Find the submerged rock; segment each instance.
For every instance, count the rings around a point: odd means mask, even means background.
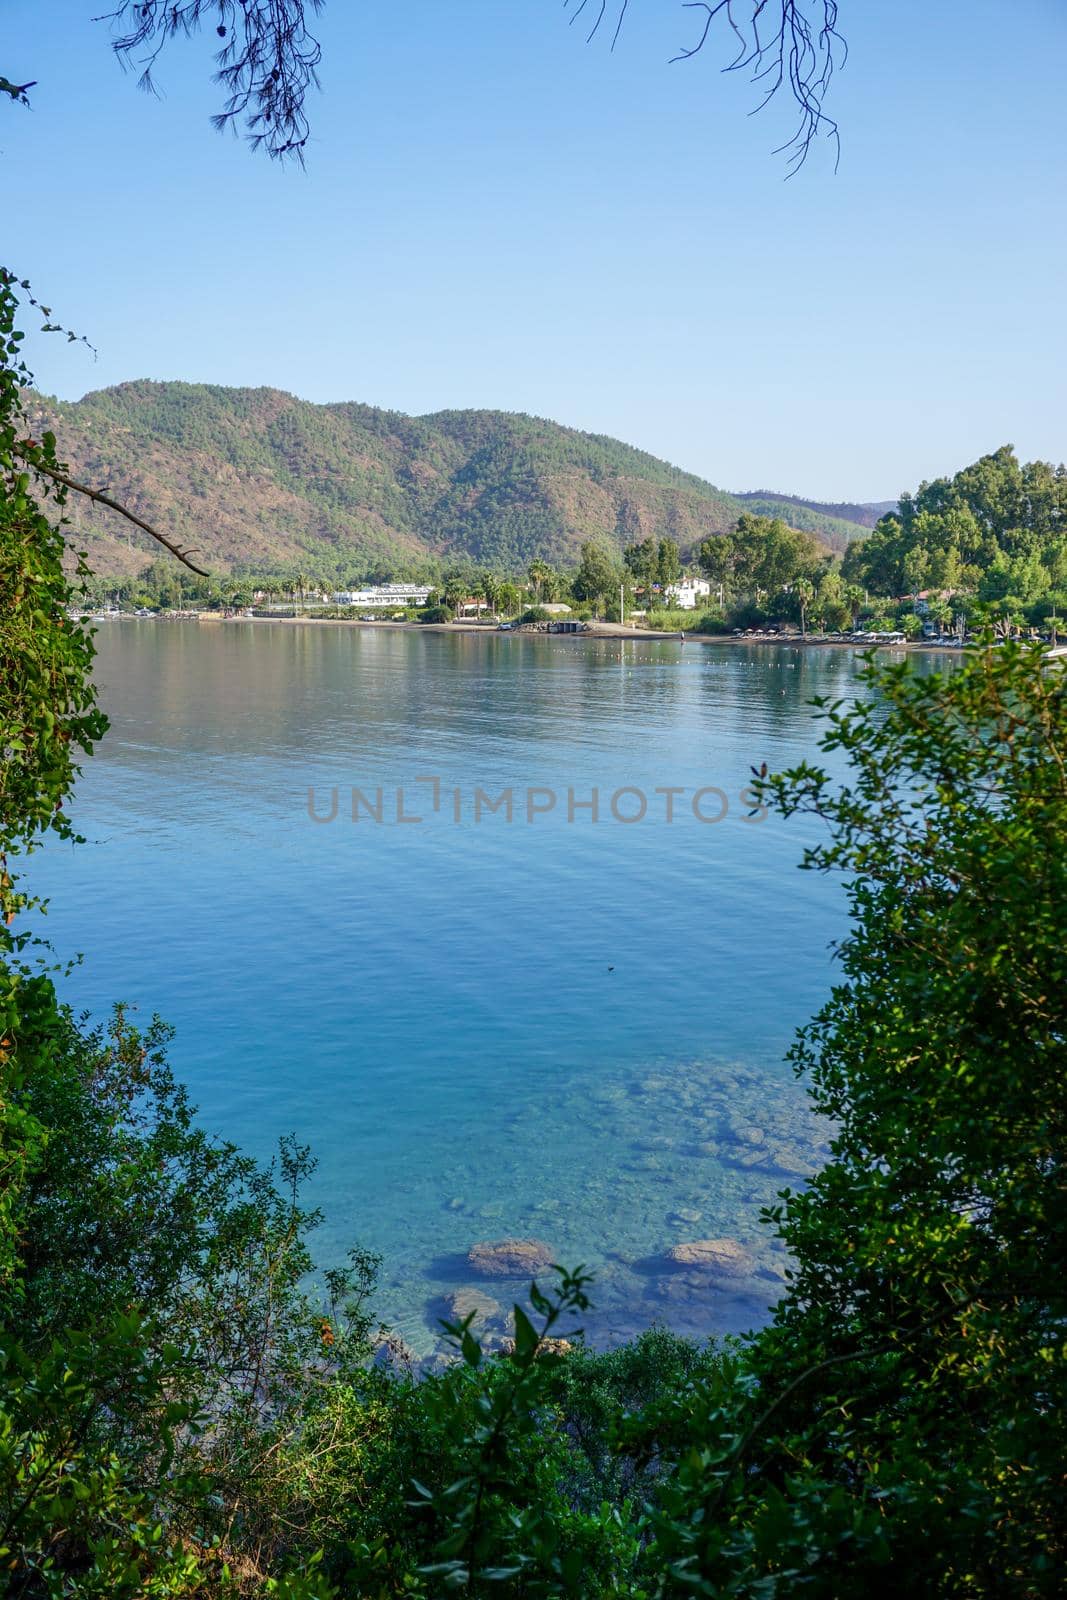
[[[691,1269],[696,1268],[729,1277],[744,1277],[750,1275],[754,1266],[754,1259],[748,1250],[737,1241],[729,1238],[717,1238],[684,1242],[671,1246],[666,1253],[667,1258],[674,1266]]]
[[[794,1149],[781,1147],[773,1150],[771,1159],[774,1169],[783,1175],[810,1179],[816,1175],[817,1168],[807,1160],[802,1153]]]
[[[483,1276],[494,1277],[523,1277],[543,1271],[551,1265],[554,1259],[554,1253],[550,1246],[540,1240],[507,1238],[502,1240],[476,1243],[469,1251],[467,1261],[471,1268]]]
[[[499,1302],[492,1297],[475,1288],[463,1288],[444,1295],[444,1305],[448,1321],[456,1322],[462,1321],[473,1313],[475,1327],[502,1318],[503,1310]]]
[[[752,1145],[762,1145],[765,1141],[765,1132],[761,1127],[751,1124],[733,1122],[730,1126],[730,1134],[738,1143]]]
[[[635,1081],[630,1088],[631,1093],[637,1095],[655,1095],[671,1089],[673,1084],[669,1078],[658,1074],[652,1074]]]

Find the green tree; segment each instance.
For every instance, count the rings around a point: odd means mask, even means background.
[[[843,574],[884,597],[914,592],[923,587],[972,591],[990,569],[1008,561],[1037,562],[1029,570],[1036,586],[1052,582],[1051,566],[1067,513],[1067,470],[1041,462],[1020,465],[1011,446],[1004,446],[952,477],[922,484],[916,493],[902,495],[897,512],[882,519],[869,537],[855,542],[843,557]]]
[[[659,581],[659,551],[655,542],[650,536],[640,541],[627,546],[622,553],[626,570],[636,584],[649,589],[654,582]]]
[[[713,585],[721,585],[728,595],[734,574],[735,549],[732,537],[726,534],[703,539],[698,548],[697,559],[701,571]]]
[[[815,597],[815,588],[810,579],[801,577],[792,588],[796,598],[800,616],[801,631],[802,635],[806,634],[807,616],[808,609]]]
[[[499,587],[498,594],[498,605],[505,616],[514,616],[520,609],[522,602],[521,592],[515,583],[508,581],[502,581]]]
[[[819,625],[824,628],[839,629],[848,623],[851,615],[850,608],[845,597],[845,586],[839,572],[831,570],[822,573],[817,583],[814,604]]]
[[[677,543],[671,539],[660,539],[656,559],[656,578],[663,587],[673,584],[681,577],[682,567]]]
[[[535,595],[538,602],[546,598],[546,587],[554,576],[553,571],[547,562],[537,558],[530,565],[528,569],[528,578],[534,589]]]
[[[500,580],[493,572],[482,572],[476,583],[475,588],[476,595],[485,600],[491,614],[495,615],[499,606]]]
[[[782,519],[746,514],[739,519],[732,538],[734,579],[736,586],[759,601],[762,597],[793,585],[801,575],[813,576],[817,568],[817,548],[811,535],[789,528]]]
[[[277,1169],[265,1169],[203,1133],[165,1061],[166,1030],[156,1023],[142,1035],[117,1011],[109,1030],[85,1033],[57,1000],[48,978],[23,976],[9,1014],[4,1068],[5,1108],[40,1131],[9,1223],[23,1237],[17,1267],[0,1300],[0,1527],[10,1596],[125,1597],[195,1595],[225,1587],[210,1567],[257,1549],[282,1579],[287,1559],[275,1517],[296,1528],[291,1512],[307,1495],[306,1471],[295,1442],[318,1435],[328,1385],[363,1384],[372,1325],[364,1307],[377,1263],[357,1251],[343,1272],[328,1275],[325,1298],[304,1293],[311,1262],[306,1240],[318,1217],[301,1206],[301,1191],[314,1163],[293,1140],[283,1141]]]
[[[934,623],[943,631],[951,624],[953,616],[953,607],[949,601],[938,598],[929,602],[927,614],[930,621]]]
[[[442,603],[454,612],[468,597],[470,590],[470,583],[466,577],[457,573],[452,573],[446,576],[441,592]]]
[[[850,624],[854,630],[857,626],[859,617],[865,603],[865,597],[863,589],[857,584],[844,581],[842,591],[842,598],[848,612]]]
[[[606,599],[614,594],[622,582],[622,571],[610,549],[600,541],[587,541],[581,547],[581,561],[572,586],[577,599],[591,602],[599,611]]]
[[[906,591],[914,597],[918,595],[925,583],[929,569],[929,556],[922,546],[917,545],[908,551],[903,560],[903,577]]]

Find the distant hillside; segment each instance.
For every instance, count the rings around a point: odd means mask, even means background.
[[[792,495],[763,490],[740,493],[737,497],[747,503],[749,508],[763,514],[781,515],[795,527],[808,527],[817,532],[825,523],[845,527],[848,531],[846,537],[850,539],[857,536],[857,530],[872,529],[883,515],[896,509],[897,501],[823,503]],[[809,514],[811,521],[797,520],[797,512]]]
[[[139,381],[88,394],[76,404],[39,397],[34,403],[35,427],[53,426],[74,476],[109,491],[168,535],[196,548],[214,570],[305,568],[309,573],[336,576],[463,557],[502,570],[521,570],[538,557],[563,566],[576,563],[580,543],[597,535],[620,546],[647,535],[674,538],[685,553],[708,535],[726,532],[751,503],[609,437],[584,433],[529,416],[485,411],[447,411],[416,418],[355,403],[314,405],[277,390]],[[109,513],[71,506],[94,567],[101,572],[136,571],[156,548]],[[768,509],[841,549],[863,529],[834,516],[821,516],[804,502],[775,497]]]

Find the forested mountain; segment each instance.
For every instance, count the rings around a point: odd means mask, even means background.
[[[417,418],[356,403],[315,405],[276,390],[138,381],[88,394],[73,404],[36,396],[30,404],[36,428],[53,427],[74,476],[110,492],[181,544],[196,546],[211,568],[270,570],[298,565],[327,577],[393,570],[464,557],[502,571],[523,569],[536,557],[560,566],[576,565],[582,541],[599,537],[620,548],[644,537],[673,539],[686,554],[708,536],[730,530],[748,503],[627,444],[528,416],[490,411],[448,411]],[[152,554],[148,541],[107,512],[90,512],[71,507],[94,567],[101,572],[137,571]],[[858,525],[806,509],[801,525],[840,551],[862,530]],[[794,507],[771,500],[767,509],[793,522]]]

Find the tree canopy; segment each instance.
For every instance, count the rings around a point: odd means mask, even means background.
[[[702,541],[697,555],[701,568],[712,583],[721,584],[734,596],[741,594],[771,595],[816,571],[819,560],[819,546],[810,535],[787,526],[781,518],[771,518],[747,512],[741,515],[732,533]]]
[[[952,476],[922,484],[915,494],[903,494],[897,510],[881,518],[869,536],[852,544],[842,562],[843,575],[882,595],[901,596],[927,589],[969,592],[984,601],[1008,602],[1019,608],[1046,595],[1067,591],[1067,468],[1040,461],[1020,464],[1011,445],[1006,445]]]

